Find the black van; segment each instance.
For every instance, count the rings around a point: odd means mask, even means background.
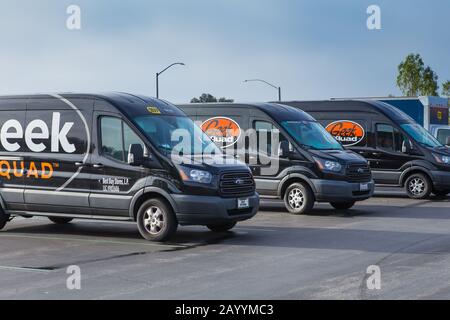
[[[176,230],[178,225],[205,225],[213,231],[225,231],[234,227],[236,222],[252,218],[258,210],[259,199],[251,172],[247,166],[233,159],[227,159],[194,122],[176,107],[164,101],[141,96],[119,93],[97,95],[85,94],[59,94],[0,97],[0,229],[15,216],[45,216],[55,223],[64,224],[75,218],[129,221],[136,221],[141,235],[148,240],[162,241],[168,239]],[[177,142],[171,136],[178,129],[195,136],[198,142],[189,152],[178,153],[176,159],[172,155]],[[207,155],[202,154],[206,147],[215,152]]]
[[[433,193],[439,196],[444,196],[450,193],[450,150],[437,141],[431,134],[407,115],[398,109],[388,104],[376,101],[331,100],[329,101],[297,101],[284,103],[298,108],[311,114],[322,123],[331,134],[347,148],[356,152],[363,156],[369,161],[375,182],[380,185],[405,187],[408,196],[417,199],[426,199]]]
[[[249,165],[255,178],[257,190],[261,197],[282,198],[289,212],[296,214],[304,213],[312,209],[315,201],[328,202],[337,209],[349,209],[358,201],[364,200],[372,196],[374,187],[369,166],[364,158],[353,152],[347,151],[314,119],[310,115],[295,108],[278,104],[238,104],[215,103],[211,104],[191,104],[179,106],[187,115],[200,124],[204,132],[227,153],[236,154]]]

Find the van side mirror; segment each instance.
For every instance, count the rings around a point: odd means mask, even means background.
[[[127,161],[129,165],[135,166],[139,166],[143,164],[144,160],[144,150],[141,144],[131,144],[128,151],[128,157]]]
[[[409,154],[412,152],[413,148],[413,146],[410,140],[404,140],[402,146],[402,153]]]
[[[290,151],[290,145],[288,141],[284,140],[279,143],[279,147],[278,156],[281,158],[288,158],[291,152]]]

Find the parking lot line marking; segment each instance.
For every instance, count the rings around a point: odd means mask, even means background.
[[[19,235],[11,234],[1,234],[0,237],[8,238],[20,238],[29,239],[44,240],[67,241],[75,241],[91,243],[101,243],[112,244],[129,245],[133,245],[148,246],[165,248],[170,247],[183,248],[187,246],[175,244],[159,244],[155,243],[131,242],[125,241],[105,240],[97,239],[99,240],[91,239],[69,238],[38,236]]]
[[[8,266],[0,266],[0,270],[17,271],[25,272],[42,273],[49,273],[54,271],[52,270],[48,270],[33,268],[20,267]]]

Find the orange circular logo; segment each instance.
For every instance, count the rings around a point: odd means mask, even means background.
[[[363,127],[359,124],[355,122],[346,120],[342,120],[340,121],[336,121],[329,124],[326,129],[335,139],[345,146],[351,146],[355,145],[359,143],[364,139],[365,135],[365,131]]]
[[[230,147],[236,143],[239,139],[241,135],[241,129],[236,121],[229,118],[223,117],[215,117],[209,119],[204,122],[201,127],[204,132],[211,138],[213,142],[224,148]]]

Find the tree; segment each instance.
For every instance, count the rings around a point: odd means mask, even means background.
[[[398,67],[397,85],[405,96],[417,96],[420,88],[421,84],[422,75],[424,71],[424,64],[422,59],[419,54],[409,54],[405,59]]]
[[[438,77],[434,71],[428,66],[427,66],[423,72],[422,78],[420,86],[420,94],[424,96],[438,96]]]
[[[445,96],[450,97],[450,82],[448,79],[444,84],[443,82],[442,88],[443,86],[442,91],[442,95]]]
[[[423,60],[419,54],[409,54],[400,64],[398,68],[397,85],[405,96],[411,97],[421,95],[425,95],[438,96],[438,75],[428,66],[425,68]]]
[[[212,95],[211,94],[203,93],[199,98],[195,98],[191,99],[191,103],[206,103],[225,102],[234,102],[234,100],[232,99],[228,99],[224,97],[218,99]]]

